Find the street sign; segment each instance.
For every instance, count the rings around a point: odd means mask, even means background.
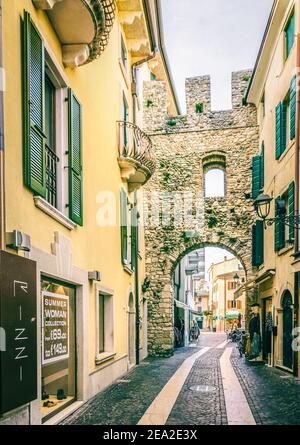
[[[0,415],[26,404],[37,398],[37,301],[36,262],[4,251],[0,251],[0,368]]]

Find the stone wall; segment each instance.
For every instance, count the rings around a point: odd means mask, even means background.
[[[210,112],[210,81],[208,76],[187,80],[187,94],[188,114],[171,120],[167,115],[166,90],[163,82],[146,82],[145,87],[145,129],[151,136],[158,163],[157,171],[145,187],[147,219],[145,223],[146,249],[146,273],[150,280],[150,287],[148,291],[148,330],[149,352],[154,355],[170,355],[173,351],[173,325],[174,309],[172,278],[173,272],[180,259],[193,250],[205,246],[217,246],[226,248],[237,256],[244,266],[249,281],[254,277],[251,262],[252,240],[251,229],[255,219],[251,197],[251,157],[259,151],[258,128],[256,124],[256,109],[252,106],[243,106],[242,98],[249,81],[250,71],[244,71],[233,74],[232,111]],[[226,196],[221,198],[203,198],[204,180],[203,159],[206,171],[211,157],[214,168],[219,163],[226,173]],[[246,297],[249,305],[255,298],[253,288]],[[195,107],[199,102],[204,104],[201,112]]]

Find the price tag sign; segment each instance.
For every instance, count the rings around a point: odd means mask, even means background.
[[[48,364],[67,359],[69,358],[69,297],[63,295],[47,292],[43,292],[42,295],[42,364]]]

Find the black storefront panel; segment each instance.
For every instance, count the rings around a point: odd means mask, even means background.
[[[1,251],[0,256],[0,350],[0,415],[22,406],[37,398],[37,281],[37,275],[36,262],[24,258],[16,255]]]

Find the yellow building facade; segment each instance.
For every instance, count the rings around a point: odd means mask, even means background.
[[[297,327],[299,323],[298,304],[299,282],[298,233],[294,229],[293,217],[299,213],[299,125],[299,108],[297,102],[299,95],[299,61],[296,56],[299,51],[300,1],[275,0],[258,57],[253,77],[247,93],[247,100],[258,107],[258,122],[260,130],[260,145],[258,154],[253,161],[253,183],[252,196],[254,200],[261,194],[268,195],[271,199],[269,218],[277,217],[277,221],[265,226],[260,219],[254,227],[254,241],[253,264],[257,269],[257,277],[254,284],[258,290],[258,300],[260,304],[263,347],[263,355],[265,359],[269,358],[269,363],[298,375],[299,363],[297,347]],[[272,320],[272,336],[266,334],[271,325],[266,320]],[[279,221],[280,215],[285,219],[285,224]]]
[[[239,261],[235,258],[227,259],[226,256],[222,262],[210,265],[208,272],[210,287],[209,304],[211,309],[213,318],[212,327],[218,332],[226,332],[231,330],[232,323],[240,324],[244,321],[246,305],[245,294],[243,293],[242,297],[238,299],[235,298],[235,292],[245,280],[245,272]]]
[[[2,6],[3,32],[3,62],[5,73],[4,112],[5,158],[5,226],[7,252],[36,261],[37,299],[36,329],[37,355],[36,377],[37,395],[34,400],[4,414],[0,419],[0,424],[25,424],[56,423],[125,373],[137,362],[147,356],[147,303],[143,293],[145,255],[142,223],[143,211],[141,205],[142,187],[155,170],[155,158],[151,151],[151,141],[142,130],[143,106],[147,98],[143,97],[143,81],[154,79],[167,81],[170,113],[176,113],[177,105],[162,44],[159,2],[134,0],[97,0],[93,2],[71,0],[4,0]]]

